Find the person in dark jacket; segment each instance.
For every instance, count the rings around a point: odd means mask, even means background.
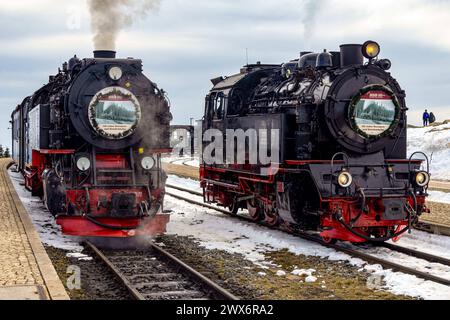
[[[430,115],[426,109],[423,115],[423,121],[424,127],[427,127],[429,125]]]
[[[431,125],[432,124],[436,122],[436,118],[433,112],[430,112],[430,117],[429,121]]]

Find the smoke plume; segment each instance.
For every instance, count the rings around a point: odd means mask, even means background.
[[[317,17],[326,0],[304,0],[304,13],[302,21],[304,28],[304,38],[306,42],[310,42],[314,35]]]
[[[91,27],[94,34],[94,45],[96,50],[116,50],[116,41],[120,31],[127,27],[130,27],[136,21],[145,18],[150,11],[158,10],[161,0],[87,0],[91,18]]]

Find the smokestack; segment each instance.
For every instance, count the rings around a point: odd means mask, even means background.
[[[94,53],[94,58],[101,59],[115,59],[116,57],[116,51],[108,50],[95,50]]]
[[[341,62],[341,67],[345,67],[355,65],[363,65],[364,63],[364,57],[362,53],[362,45],[358,44],[346,44],[340,46]]]

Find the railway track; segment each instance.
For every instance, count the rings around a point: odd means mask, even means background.
[[[239,300],[235,296],[198,272],[155,244],[149,244],[148,248],[144,250],[132,250],[108,251],[100,249],[90,242],[86,242],[86,246],[108,267],[127,289],[134,299],[139,300]]]
[[[414,226],[415,229],[429,233],[437,235],[450,236],[450,226],[444,225],[443,224],[431,223],[421,221]]]
[[[170,164],[177,164],[177,162],[181,162],[182,160],[182,166],[190,166],[186,163],[192,162],[191,161],[195,160],[194,158],[190,158],[186,160],[186,158],[179,158],[181,159],[177,159],[169,161]]]
[[[257,224],[272,229],[280,230],[290,234],[319,244],[327,247],[347,254],[353,257],[359,258],[373,264],[379,264],[387,269],[412,275],[422,279],[431,281],[445,285],[450,286],[450,279],[443,278],[402,265],[380,258],[362,251],[338,244],[330,244],[326,243],[316,234],[311,233],[299,230],[289,227],[282,227],[274,228],[262,223]],[[411,249],[388,243],[379,245],[390,250],[405,254],[415,258],[423,259],[429,262],[450,266],[450,260],[442,257]],[[241,220],[252,223],[256,223],[251,218],[243,215],[233,215],[228,211],[184,196],[170,192],[167,192],[166,194],[177,199],[193,204],[217,211]],[[204,197],[202,193],[177,186],[171,185],[167,185],[168,188],[188,193],[192,195]]]

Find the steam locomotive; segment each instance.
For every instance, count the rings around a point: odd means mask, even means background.
[[[392,63],[387,59],[379,59],[380,47],[377,42],[369,41],[363,44],[342,45],[339,52],[302,52],[300,58],[281,65],[267,65],[259,63],[245,66],[238,74],[211,80],[214,86],[207,97],[203,125],[203,131],[223,132],[225,139],[210,155],[204,155],[200,173],[205,201],[227,207],[233,213],[246,208],[253,219],[274,226],[284,223],[295,226],[307,231],[319,232],[323,240],[330,243],[339,240],[357,243],[395,240],[408,231],[422,213],[429,211],[425,204],[430,176],[427,156],[419,152],[407,158],[407,109],[404,91],[388,71]],[[269,145],[271,154],[278,157],[269,164],[251,160]],[[210,140],[204,143],[204,152],[211,149]],[[237,161],[239,151],[243,152],[242,161]]]
[[[104,237],[130,237],[140,235],[154,235],[164,232],[170,217],[161,213],[163,203],[166,178],[161,166],[161,154],[170,151],[170,122],[172,117],[168,100],[164,91],[160,89],[142,73],[142,61],[133,58],[117,59],[114,51],[94,51],[94,58],[79,59],[75,56],[62,66],[57,74],[49,77],[49,82],[22,102],[12,113],[12,123],[13,157],[25,179],[25,187],[36,196],[41,196],[47,208],[56,218],[64,234],[75,236]]]

